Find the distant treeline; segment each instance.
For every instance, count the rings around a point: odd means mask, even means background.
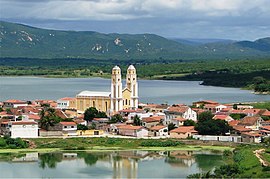
[[[259,89],[256,91],[264,91],[269,88],[270,74],[270,59],[238,60],[198,60],[188,61],[178,60],[177,62],[173,62],[162,59],[157,60],[150,63],[146,60],[129,61],[114,59],[103,60],[91,59],[77,59],[73,58],[63,59],[41,59],[19,58],[0,58],[0,76],[20,76],[25,75],[67,77],[89,77],[94,76],[97,74],[110,75],[112,67],[115,65],[119,65],[122,69],[122,74],[126,73],[125,69],[130,64],[134,64],[136,67],[138,76],[141,78],[153,79],[180,80],[194,80],[203,81],[204,85],[222,86],[229,87],[246,87],[248,86],[254,89]],[[262,77],[262,81],[254,81],[254,77]]]

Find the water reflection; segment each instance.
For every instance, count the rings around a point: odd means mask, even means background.
[[[0,155],[0,169],[1,167],[2,161],[8,161],[12,163],[21,163],[25,165],[32,163],[41,169],[42,177],[65,177],[60,171],[64,165],[66,168],[65,175],[72,176],[68,174],[73,170],[72,177],[85,175],[82,177],[100,177],[126,178],[155,177],[167,178],[170,177],[184,177],[189,174],[201,171],[207,171],[212,169],[216,166],[219,166],[223,164],[222,159],[222,155],[206,151],[135,151],[123,151],[101,152],[66,152],[44,153],[31,153],[21,154],[14,156],[14,154],[10,155]],[[54,175],[51,171],[57,172]],[[50,171],[52,175],[47,175]],[[29,175],[33,177],[37,177],[30,174]]]

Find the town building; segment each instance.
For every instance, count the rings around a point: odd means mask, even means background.
[[[10,130],[11,138],[19,138],[17,137],[24,138],[37,138],[38,136],[38,132],[39,128],[38,127],[38,123],[37,123],[33,121],[15,121],[17,122],[12,122],[8,125],[10,125]]]
[[[83,91],[76,95],[76,108],[78,112],[83,113],[86,109],[90,107],[94,107],[100,111],[106,112],[108,114],[112,114],[121,110],[126,109],[138,109],[138,86],[136,70],[134,66],[130,65],[127,70],[126,80],[126,84],[123,89],[121,74],[121,70],[117,65],[112,69],[111,86],[111,92],[87,91]]]

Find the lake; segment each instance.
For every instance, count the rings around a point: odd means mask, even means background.
[[[206,172],[213,169],[218,166],[223,165],[222,154],[214,153],[210,151],[135,151],[122,151],[100,152],[77,152],[39,153],[13,154],[0,154],[0,166],[1,170],[0,174],[0,178],[82,178],[185,178],[187,175],[200,172]]]
[[[248,90],[242,90],[238,88],[231,88],[207,86],[199,85],[199,81],[179,81],[157,80],[139,80],[139,92],[140,102],[147,103],[161,103],[178,104],[182,103],[186,104],[190,104],[195,101],[211,99],[222,103],[241,102],[264,101],[270,101],[270,95],[257,95],[253,94]],[[50,78],[28,77],[0,77],[0,101],[11,99],[31,100],[40,99],[51,99],[56,100],[63,97],[75,97],[79,92],[84,90],[99,91],[110,91],[110,79],[96,78]],[[124,80],[122,84],[126,84]]]

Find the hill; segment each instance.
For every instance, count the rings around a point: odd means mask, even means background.
[[[101,60],[105,60],[114,59],[126,61],[134,61],[143,60],[147,63],[156,62],[164,62],[195,59],[243,59],[255,57],[264,58],[270,57],[270,51],[269,38],[261,39],[251,42],[246,41],[226,43],[220,42],[201,44],[196,46],[167,39],[163,37],[153,34],[139,34],[135,35],[125,34],[118,34],[114,33],[110,34],[106,34],[90,31],[65,31],[41,29],[24,25],[0,21],[0,38],[1,42],[0,47],[0,58],[39,58],[43,59],[64,58],[81,58]]]

